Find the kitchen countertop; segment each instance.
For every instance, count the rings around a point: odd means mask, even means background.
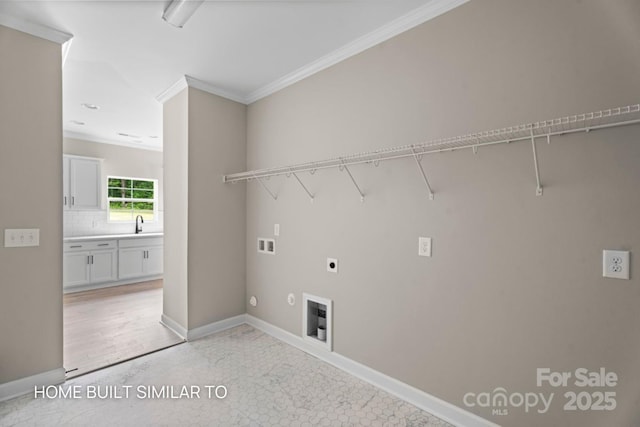
[[[80,242],[84,242],[100,240],[117,240],[130,239],[150,237],[163,237],[164,233],[153,232],[147,233],[143,233],[136,234],[133,233],[129,234],[121,234],[101,235],[83,236],[67,237],[63,239],[63,243]]]

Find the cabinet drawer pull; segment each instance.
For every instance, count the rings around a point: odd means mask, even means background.
[[[96,245],[98,246],[109,246],[109,244],[108,243],[105,243],[101,244]]]
[[[72,245],[74,246],[70,246],[70,248],[80,248],[83,246],[81,245]]]

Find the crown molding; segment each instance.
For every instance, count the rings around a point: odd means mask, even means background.
[[[197,89],[243,104],[247,104],[247,98],[240,94],[215,86],[194,78],[187,75],[184,76],[188,86]]]
[[[187,87],[192,87],[239,103],[247,105],[274,93],[327,68],[362,52],[393,37],[445,13],[471,0],[433,0],[425,5],[363,36],[324,56],[246,95],[224,89],[186,75],[182,77],[176,82],[156,97],[157,102],[164,103]]]
[[[447,12],[469,1],[470,0],[433,0],[425,5],[379,28],[308,64],[252,92],[245,97],[245,103],[250,104],[338,63],[358,54],[370,48]]]
[[[59,44],[64,44],[73,38],[73,35],[52,28],[37,24],[18,18],[2,14],[0,14],[0,25],[7,27]]]
[[[170,86],[158,95],[157,94],[156,99],[159,103],[163,104],[167,101],[172,98],[180,92],[188,87],[188,84],[185,76],[184,76]]]
[[[150,146],[143,143],[130,143],[98,137],[93,135],[76,132],[73,131],[63,130],[63,137],[68,139],[72,139],[106,144],[122,146],[124,147],[137,149],[153,151],[163,151],[163,147],[154,146]]]
[[[168,100],[186,88],[191,87],[218,96],[243,104],[247,104],[247,98],[237,93],[212,85],[187,75],[185,75],[156,97],[157,101],[163,104]]]

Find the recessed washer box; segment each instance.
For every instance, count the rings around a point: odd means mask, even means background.
[[[303,339],[317,347],[328,351],[332,351],[332,331],[333,327],[332,320],[332,300],[305,293],[303,293]]]

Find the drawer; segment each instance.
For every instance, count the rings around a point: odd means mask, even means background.
[[[163,237],[150,237],[148,238],[139,238],[123,239],[119,240],[119,247],[122,248],[138,247],[163,246]]]
[[[81,242],[71,243],[73,242],[64,243],[64,252],[81,251],[93,250],[104,249],[113,249],[117,248],[117,240],[111,240],[109,241],[101,241]]]

